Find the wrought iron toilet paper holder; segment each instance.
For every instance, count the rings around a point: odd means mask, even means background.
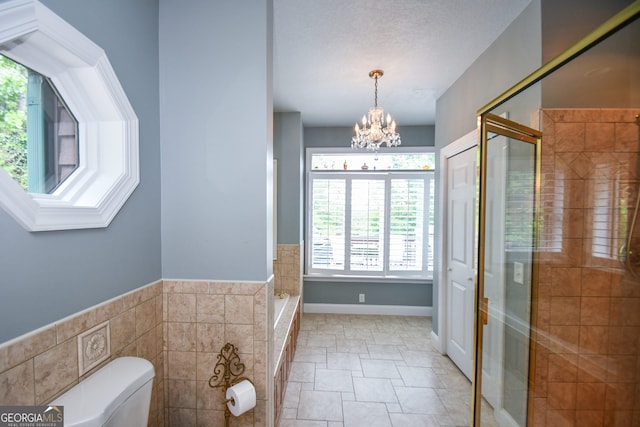
[[[222,388],[223,394],[226,396],[227,389],[245,380],[249,381],[253,385],[252,381],[246,377],[242,376],[245,370],[245,365],[240,360],[237,347],[230,343],[226,343],[222,348],[217,356],[217,360],[213,370],[213,374],[209,380],[209,386],[213,388]],[[232,398],[223,401],[225,408],[225,426],[228,427],[230,419],[231,413],[227,405],[229,402],[234,403]]]

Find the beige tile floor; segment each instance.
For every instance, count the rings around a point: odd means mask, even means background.
[[[295,357],[287,387],[283,411],[279,427],[375,427],[379,426],[410,427],[469,426],[471,385],[449,358],[440,354],[431,343],[431,319],[423,317],[304,314]]]

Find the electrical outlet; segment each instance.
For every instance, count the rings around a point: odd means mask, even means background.
[[[524,268],[523,263],[519,262],[514,262],[514,279],[513,277],[514,282],[520,284],[524,284]]]
[[[360,295],[359,293],[359,303],[365,303],[365,294],[361,293]]]

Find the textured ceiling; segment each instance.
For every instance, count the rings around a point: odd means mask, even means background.
[[[435,124],[435,102],[531,1],[525,0],[274,0],[274,111],[301,111],[304,126],[352,126],[374,104],[374,81],[368,77],[369,70],[382,69],[385,75],[379,80],[378,104],[391,114],[400,126]]]

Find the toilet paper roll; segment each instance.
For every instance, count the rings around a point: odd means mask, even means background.
[[[256,403],[256,392],[252,383],[248,380],[244,380],[227,389],[226,394],[226,399],[234,399],[227,403],[227,407],[234,416],[239,416],[255,407]]]

